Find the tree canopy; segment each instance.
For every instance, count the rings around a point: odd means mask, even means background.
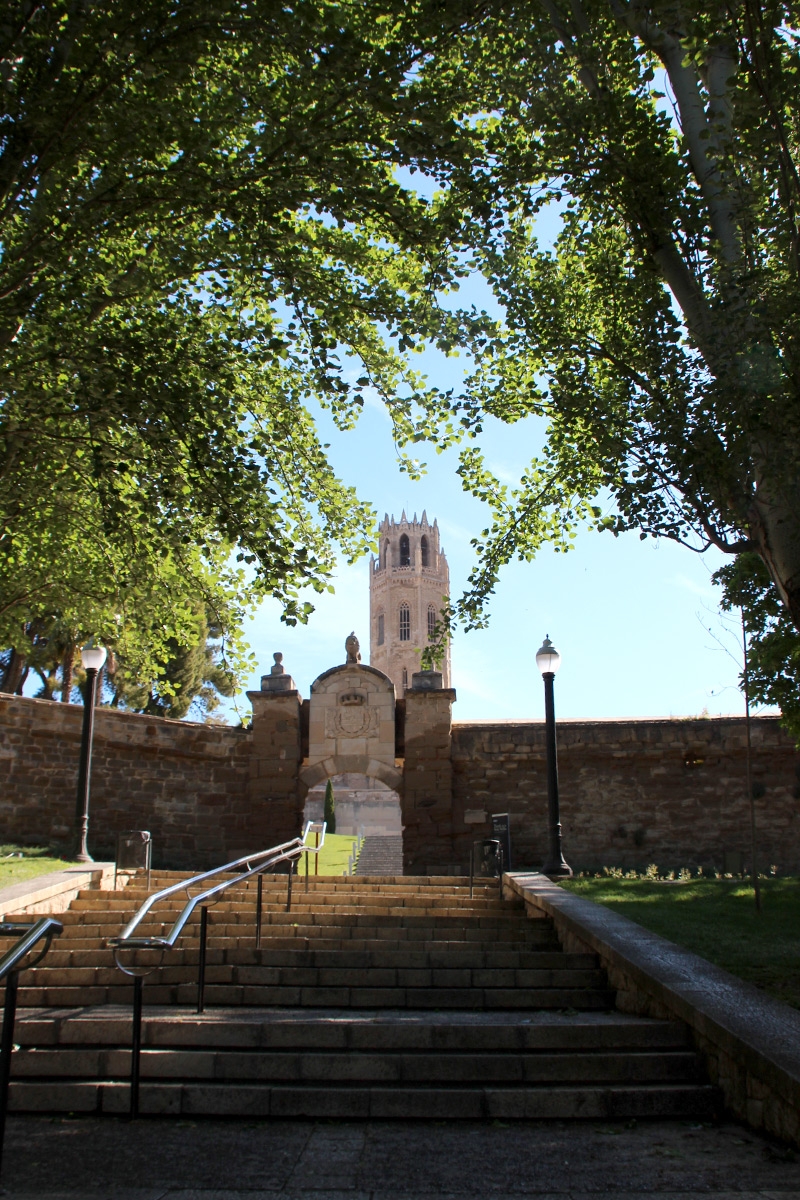
[[[304,618],[298,588],[326,586],[337,549],[352,558],[370,541],[371,510],[331,470],[310,413],[320,403],[347,429],[371,387],[387,403],[399,447],[427,438],[446,445],[459,429],[478,440],[462,453],[462,479],[493,511],[460,615],[478,625],[502,564],[549,541],[566,548],[579,521],[759,556],[795,626],[800,627],[800,496],[798,492],[800,337],[799,15],[793,4],[617,0],[415,1],[306,0],[281,6],[250,0],[41,5],[25,0],[0,27],[3,110],[0,127],[0,599],[1,641],[13,645],[35,621],[61,621],[91,593],[108,624],[123,610],[176,589],[188,632],[203,588],[238,612],[250,593],[279,597],[290,621]],[[481,459],[478,437],[487,414],[511,422],[532,413],[545,419],[546,438],[517,489],[505,488]],[[411,353],[426,343],[469,351],[475,368],[460,399],[444,395],[413,371]],[[504,327],[442,303],[442,295],[472,268],[483,271],[505,309]],[[429,201],[397,169],[419,170],[440,184]],[[560,225],[553,245],[538,241],[536,218],[547,211]],[[167,616],[160,624],[163,647],[177,634]],[[249,570],[231,575],[231,553]]]
[[[455,36],[442,37],[410,85],[428,139],[416,161],[440,181],[465,214],[465,232],[507,315],[505,330],[481,351],[461,409],[464,427],[477,433],[488,413],[510,422],[534,413],[547,420],[546,441],[514,491],[493,477],[474,446],[461,457],[464,483],[492,506],[493,521],[477,543],[480,559],[460,613],[479,624],[501,566],[515,555],[530,557],[546,540],[566,548],[581,519],[603,528],[672,538],[701,550],[713,545],[729,553],[758,553],[795,625],[800,627],[800,150],[800,13],[793,3],[684,3],[680,0],[522,0],[477,6]],[[560,231],[551,246],[537,241],[537,216],[557,217]]]
[[[93,5],[26,0],[9,8],[0,27],[0,506],[0,643],[24,646],[32,622],[67,621],[83,630],[135,609],[141,587],[175,593],[179,578],[195,580],[194,599],[206,604],[209,583],[228,612],[254,594],[277,596],[290,622],[306,615],[299,587],[325,588],[338,550],[351,559],[370,542],[372,512],[332,471],[310,413],[315,402],[327,406],[345,429],[356,417],[366,387],[375,388],[390,408],[398,440],[415,435],[423,408],[447,440],[447,401],[410,369],[409,352],[423,340],[447,350],[474,320],[445,310],[437,299],[464,270],[449,242],[457,220],[446,197],[427,203],[395,179],[397,103],[415,52],[399,35],[391,6],[309,0],[279,7],[262,0],[125,0]],[[226,566],[231,552],[248,568],[247,587]],[[162,643],[180,633],[180,621],[165,620]]]

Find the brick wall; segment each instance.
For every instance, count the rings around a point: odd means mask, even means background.
[[[154,862],[172,866],[211,866],[252,850],[262,839],[249,836],[248,773],[251,741],[247,732],[227,727],[186,723],[98,708],[96,715],[91,775],[90,852],[98,859],[113,857],[116,832],[126,829],[150,829],[154,839]],[[0,840],[32,843],[69,842],[74,823],[78,764],[83,711],[81,706],[0,695],[0,772],[3,778],[0,805]]]
[[[609,721],[563,721],[558,724],[559,781],[565,857],[574,870],[608,865],[643,866],[652,861],[668,869],[695,864],[723,866],[740,853],[749,861],[750,829],[745,776],[745,722],[739,718],[613,720]],[[497,722],[453,725],[452,740],[454,847],[462,862],[467,862],[471,839],[488,832],[488,825],[474,823],[481,812],[509,811],[516,866],[536,866],[543,863],[548,839],[544,723]],[[752,720],[753,778],[766,789],[756,805],[761,865],[777,864],[782,871],[800,871],[800,756],[775,717],[759,717]]]

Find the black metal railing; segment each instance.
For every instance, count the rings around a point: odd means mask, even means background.
[[[18,937],[18,941],[0,959],[0,982],[5,981],[5,995],[2,1034],[0,1038],[0,1172],[2,1168],[2,1162],[5,1128],[8,1105],[12,1055],[14,1046],[14,1034],[19,976],[20,971],[35,966],[49,950],[53,937],[61,933],[63,929],[62,923],[46,915],[33,923],[11,922],[0,922],[0,937]],[[34,959],[26,962],[28,956],[44,939],[44,945]]]
[[[134,987],[133,1006],[130,1118],[138,1117],[143,989],[144,978],[159,967],[160,962],[151,964],[125,963],[119,957],[129,951],[157,950],[163,953],[173,948],[195,910],[200,906],[200,929],[196,1012],[203,1013],[205,1006],[205,984],[206,952],[210,907],[219,901],[227,890],[256,876],[257,882],[255,947],[261,947],[263,903],[262,897],[263,875],[286,864],[288,877],[286,911],[291,912],[294,868],[299,859],[306,855],[306,888],[308,888],[308,854],[319,854],[324,844],[326,825],[308,822],[301,837],[253,855],[246,856],[163,889],[148,897],[120,934],[108,940],[119,969],[132,978]],[[160,901],[184,890],[189,898],[168,933],[163,937],[137,936],[135,930]],[[312,832],[316,832],[316,845],[310,846],[306,840]],[[220,875],[232,877],[202,888]],[[189,893],[194,886],[202,887],[194,896]]]

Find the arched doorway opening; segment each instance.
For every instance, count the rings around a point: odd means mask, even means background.
[[[337,834],[373,836],[401,835],[402,829],[400,795],[380,779],[356,772],[348,771],[331,776],[334,790]],[[327,779],[313,785],[307,793],[304,811],[304,821],[322,821]]]

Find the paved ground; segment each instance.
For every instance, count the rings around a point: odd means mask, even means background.
[[[697,1196],[750,1200],[800,1200],[800,1155],[734,1125],[702,1126],[680,1121],[620,1124],[398,1122],[394,1123],[165,1121],[143,1119],[134,1124],[112,1119],[11,1117],[8,1122],[3,1176],[5,1200],[270,1200],[471,1200],[482,1197],[588,1200],[602,1194],[638,1200],[655,1195],[661,1200],[683,1200]]]

